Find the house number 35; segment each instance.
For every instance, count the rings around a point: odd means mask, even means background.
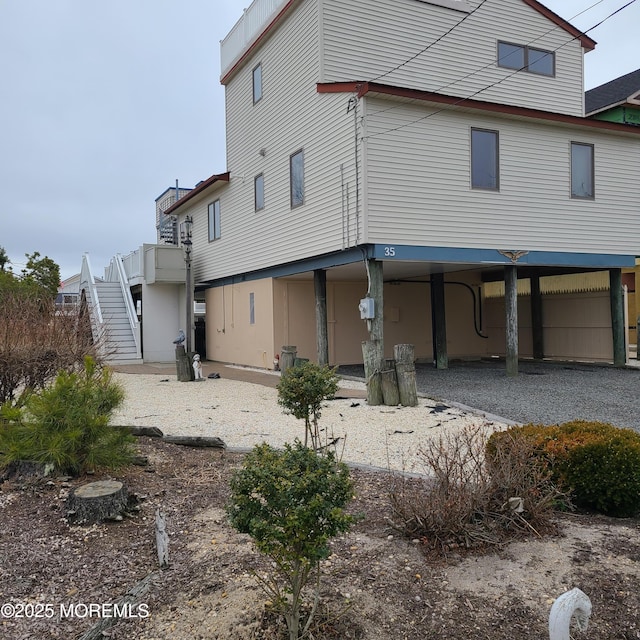
[[[391,257],[395,256],[395,247],[389,246],[385,246],[384,249],[384,256],[387,257]]]

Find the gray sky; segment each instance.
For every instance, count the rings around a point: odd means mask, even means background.
[[[126,254],[147,242],[155,242],[155,198],[178,179],[181,186],[189,187],[215,173],[225,171],[224,94],[219,81],[219,44],[250,0],[44,0],[0,0],[0,70],[4,88],[0,102],[0,193],[0,246],[5,247],[17,273],[25,263],[24,254],[38,251],[60,264],[63,280],[80,270],[82,254],[88,251],[95,275],[100,275],[114,253]],[[599,45],[585,57],[586,89],[596,86],[640,67],[636,46],[640,17],[640,1],[635,3],[589,34]],[[597,5],[572,21],[580,30],[589,28],[629,0],[547,0],[546,5],[567,20],[593,4]]]

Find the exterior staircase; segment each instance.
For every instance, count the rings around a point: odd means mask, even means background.
[[[112,364],[133,364],[143,362],[138,353],[121,286],[119,282],[96,282],[97,295],[101,310],[103,322],[102,330],[103,334],[102,338],[105,361]]]
[[[142,364],[140,324],[137,317],[122,259],[118,254],[112,261],[112,268],[104,279],[98,279],[93,276],[88,254],[84,254],[79,284],[82,299],[86,301],[90,316],[93,337],[103,360],[110,364]]]

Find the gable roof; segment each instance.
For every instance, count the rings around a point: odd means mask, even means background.
[[[268,39],[301,0],[274,0],[275,8],[270,15],[264,16],[262,25],[258,28],[255,35],[247,40],[242,51],[236,59],[227,66],[222,65],[220,83],[226,85],[234,74],[264,41]],[[541,14],[574,37],[574,39],[579,40],[583,48],[589,52],[597,46],[595,41],[537,0],[521,0],[526,4]],[[221,47],[244,19],[247,10],[221,42]]]
[[[605,109],[624,104],[633,101],[635,104],[640,105],[640,69],[639,69],[594,88],[585,93],[585,111],[586,115],[591,115]]]

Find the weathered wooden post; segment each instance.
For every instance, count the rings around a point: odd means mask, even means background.
[[[328,336],[327,315],[326,286],[326,271],[323,269],[318,269],[314,271],[314,283],[316,311],[317,347],[318,365],[323,366],[328,365],[329,361]]]
[[[400,404],[404,406],[418,406],[417,389],[414,356],[414,345],[410,344],[400,344],[394,346],[394,353],[396,364],[396,371]]]
[[[367,259],[367,266],[369,286],[366,298],[360,302],[361,318],[366,319],[369,336],[369,340],[362,343],[363,356],[365,368],[365,376],[367,383],[367,403],[371,405],[379,405],[383,403],[383,399],[381,379],[381,373],[385,368],[384,356],[383,305],[383,262],[373,259]]]
[[[610,286],[610,301],[612,324],[613,356],[613,362],[616,367],[623,367],[626,363],[626,357],[624,319],[624,303],[621,272],[621,269],[611,269],[609,272]]]
[[[384,404],[387,406],[397,406],[400,402],[397,375],[394,363],[390,365],[381,372],[381,385]]]
[[[287,369],[294,366],[295,359],[297,355],[297,346],[288,345],[282,347],[280,361],[280,369],[283,375]]]
[[[506,370],[507,376],[518,376],[518,320],[517,297],[517,268],[515,264],[510,264],[504,266],[505,284],[505,297],[506,351]]]
[[[184,345],[178,345],[175,350],[177,377],[178,381],[190,381],[194,380],[194,373],[191,361],[190,360],[189,355],[186,351]]]
[[[367,387],[367,403],[372,406],[383,405],[383,396],[381,378],[381,374],[382,368],[381,364],[384,360],[381,353],[381,346],[378,340],[362,341],[362,348],[364,364],[364,370]]]

